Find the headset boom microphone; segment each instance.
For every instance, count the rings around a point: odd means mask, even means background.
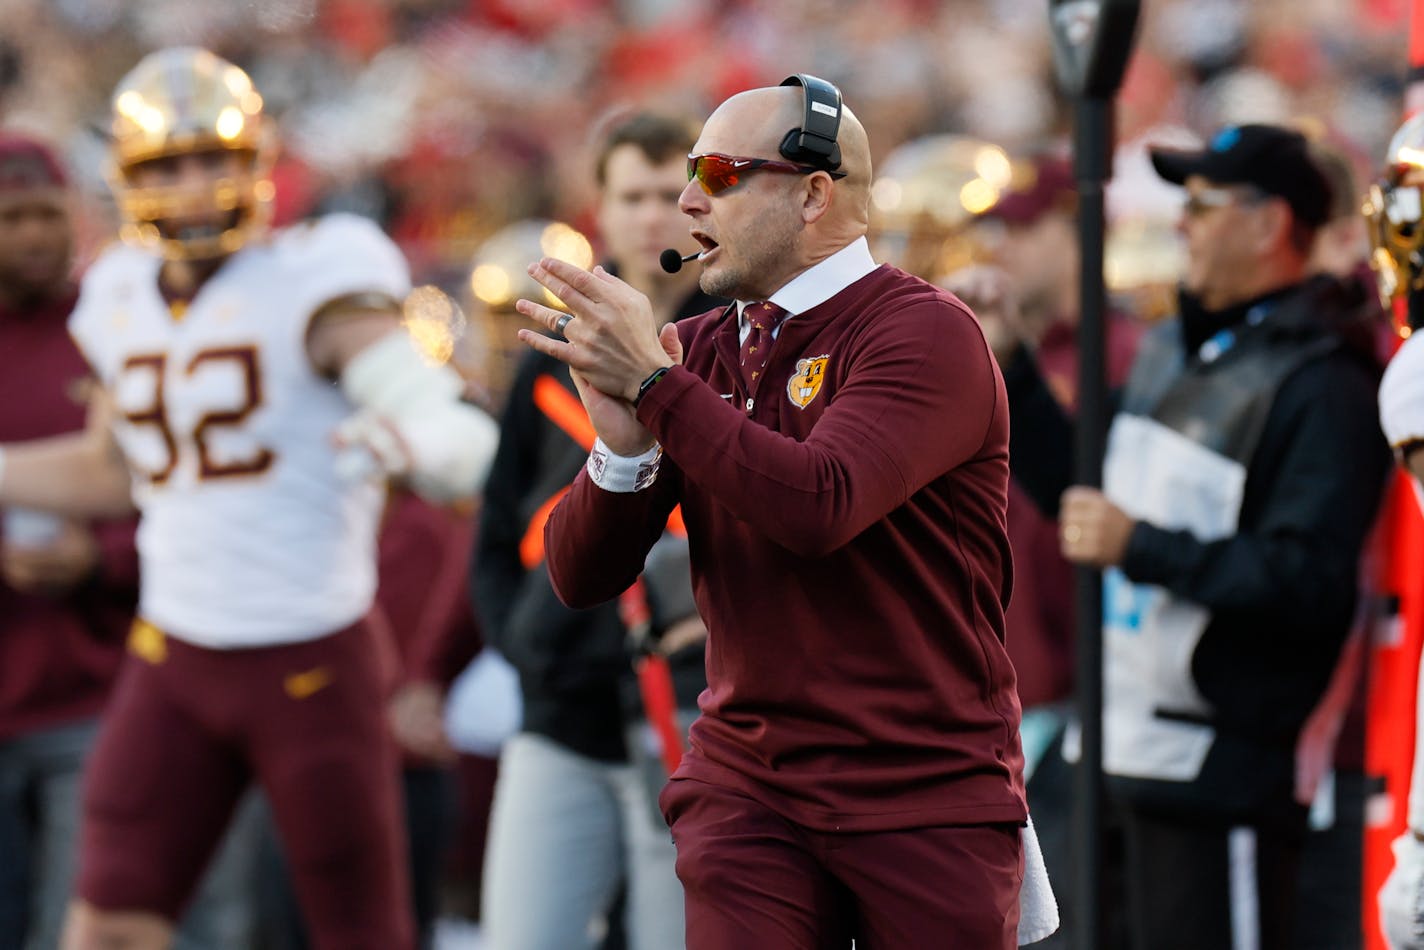
[[[697,258],[701,252],[695,252],[685,256],[680,255],[675,249],[669,248],[660,253],[660,264],[663,270],[670,274],[677,273],[685,263]]]

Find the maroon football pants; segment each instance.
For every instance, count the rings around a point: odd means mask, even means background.
[[[77,894],[101,910],[153,912],[174,921],[187,903],[244,790],[254,778],[268,797],[312,940],[320,950],[405,950],[414,946],[404,831],[399,808],[398,761],[384,718],[385,698],[374,635],[366,622],[309,642],[239,650],[210,650],[188,645],[141,623],[137,625],[86,773]]]

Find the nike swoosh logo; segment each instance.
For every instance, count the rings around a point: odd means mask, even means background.
[[[309,697],[329,685],[333,678],[328,668],[324,667],[317,667],[309,670],[289,675],[284,680],[284,689],[291,698],[301,700]]]
[[[145,620],[137,619],[133,623],[127,643],[129,651],[151,664],[157,665],[166,659],[166,637],[160,629]]]

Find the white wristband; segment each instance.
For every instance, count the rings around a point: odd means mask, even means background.
[[[656,479],[662,453],[661,445],[656,444],[645,452],[635,457],[620,456],[611,452],[601,439],[597,439],[586,464],[588,472],[595,485],[604,490],[617,493],[630,493],[644,490],[653,484]]]

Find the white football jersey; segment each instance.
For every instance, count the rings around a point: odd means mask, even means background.
[[[401,299],[410,291],[408,269],[400,252],[375,224],[353,215],[331,215],[242,248],[207,281],[178,320],[158,292],[159,257],[125,245],[114,245],[88,270],[70,330],[116,405],[114,432],[133,474],[134,500],[142,514],[137,540],[142,572],[140,614],[169,634],[202,647],[229,649],[286,643],[321,637],[353,623],[369,610],[375,593],[375,542],[384,490],[376,484],[345,481],[336,474],[332,432],[354,409],[335,383],[318,374],[309,362],[305,341],[310,319],[323,304],[352,293],[377,292]]]

